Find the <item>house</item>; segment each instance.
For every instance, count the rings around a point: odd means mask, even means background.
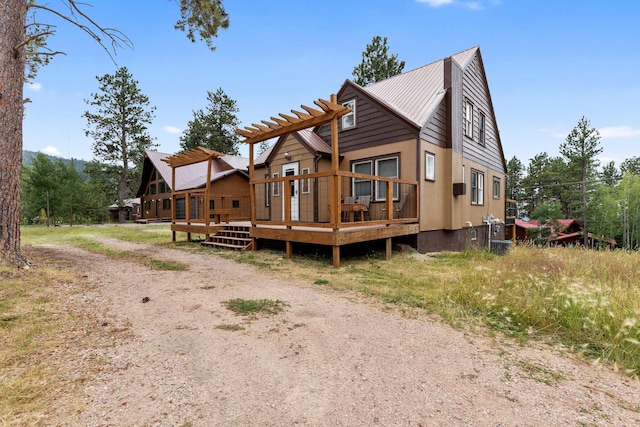
[[[124,220],[130,220],[137,219],[140,214],[140,198],[131,198],[129,199],[123,199],[123,209],[125,213]],[[120,208],[116,202],[108,207],[109,213],[109,217],[111,221],[119,221],[119,214]]]
[[[250,166],[253,197],[252,237],[326,244],[334,246],[334,262],[340,246],[360,241],[386,239],[390,249],[392,239],[408,241],[420,252],[461,250],[470,244],[486,245],[489,240],[504,239],[506,164],[479,46],[475,47],[363,88],[347,79],[331,101],[317,100],[320,111],[301,106],[306,112],[292,111],[295,116],[282,114],[277,118],[236,130],[253,149],[253,144],[274,137],[278,138],[274,145]],[[312,238],[296,232],[301,226],[316,230]],[[357,217],[366,221],[349,221],[353,210],[364,211]],[[332,230],[330,238],[322,234],[323,227]],[[285,231],[273,231],[274,227],[284,227]]]
[[[172,168],[171,159],[192,159],[193,155],[188,153],[173,155],[146,150],[144,158],[141,184],[137,194],[141,202],[140,222],[167,221],[204,222],[203,216],[205,201],[209,209],[219,211],[224,210],[227,216],[214,218],[219,222],[223,219],[228,220],[248,220],[250,216],[249,177],[248,170],[249,160],[242,157],[222,154],[202,148],[193,150],[199,157],[187,164],[178,163],[176,167]]]
[[[556,246],[579,246],[583,244],[583,228],[581,223],[574,219],[560,219],[556,221],[558,227],[550,230],[549,244]],[[525,221],[516,218],[515,223],[516,232],[515,237],[518,242],[525,242],[535,240],[536,230],[543,228],[550,229],[548,225],[540,225],[539,221],[535,220]],[[604,239],[589,232],[590,247],[594,245],[601,246],[606,246],[610,248],[616,248],[617,242],[613,239]]]

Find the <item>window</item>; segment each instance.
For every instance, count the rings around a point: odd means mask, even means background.
[[[280,194],[280,182],[273,182],[273,196],[279,196]],[[279,178],[279,173],[273,173],[273,178]]]
[[[215,210],[215,200],[209,200],[209,209],[211,210]]]
[[[500,187],[501,187],[500,178],[496,177],[494,177],[493,180],[493,198],[496,199],[500,199],[500,192],[501,194]]]
[[[156,193],[156,185],[157,184],[154,183],[150,184],[149,194],[151,195],[155,195]]]
[[[481,112],[479,114],[479,138],[478,142],[479,144],[484,146],[485,144],[485,125],[486,119],[485,115]]]
[[[183,196],[182,198],[176,198],[175,203],[175,211],[176,219],[186,219],[186,200]]]
[[[310,189],[310,180],[309,178],[305,178],[301,180],[302,182],[302,193],[305,194],[309,194],[311,190]],[[302,175],[308,175],[310,172],[310,168],[302,168]]]
[[[240,201],[238,200],[232,200],[232,209],[233,207],[235,209],[240,208]]]
[[[375,161],[376,172],[375,175],[390,178],[398,178],[398,157],[393,157],[389,158],[381,159]],[[386,200],[386,182],[378,181],[376,200]],[[393,198],[397,200],[398,194],[398,183],[393,183]]]
[[[372,196],[372,181],[368,179],[362,178],[354,178],[353,183],[353,189],[352,193],[354,197],[367,196]],[[372,161],[367,161],[363,162],[355,163],[352,166],[352,171],[355,173],[370,175],[373,175],[372,166],[373,166]]]
[[[166,210],[170,210],[171,208],[171,199],[163,199],[163,209]]]
[[[158,193],[160,194],[172,192],[171,191],[169,187],[166,183],[165,181],[160,181],[158,184],[159,188]]]
[[[484,186],[484,174],[478,171],[472,170],[471,175],[471,204],[476,205],[482,205],[484,202],[483,194]]]
[[[473,104],[469,101],[465,99],[464,110],[464,134],[473,140]]]
[[[435,154],[428,152],[426,152],[425,157],[425,178],[426,180],[435,181]]]
[[[342,103],[343,106],[351,109],[351,112],[347,114],[342,117],[342,130],[348,129],[356,126],[356,102],[354,98],[352,100]]]
[[[473,228],[472,230],[471,228],[470,236],[473,241],[477,240],[477,229]]]

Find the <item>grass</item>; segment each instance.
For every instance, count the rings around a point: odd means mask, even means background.
[[[640,253],[620,251],[592,251],[562,248],[515,247],[502,257],[481,250],[436,254],[427,261],[417,260],[407,253],[394,254],[392,261],[384,261],[384,254],[368,251],[365,256],[343,257],[341,270],[332,269],[326,256],[301,254],[287,260],[281,251],[262,250],[255,252],[216,251],[188,242],[171,242],[169,227],[165,225],[137,226],[117,226],[37,228],[23,228],[23,242],[35,244],[52,242],[80,246],[115,257],[124,256],[134,261],[138,254],[110,254],[108,247],[94,243],[105,237],[213,254],[254,266],[273,276],[325,286],[340,290],[357,291],[383,302],[408,310],[435,313],[454,325],[463,326],[482,324],[523,342],[533,339],[551,341],[590,358],[596,362],[613,364],[631,376],[640,376],[640,286]],[[14,321],[6,318],[3,323]]]
[[[65,378],[67,366],[65,362],[64,346],[69,332],[77,327],[74,314],[67,313],[60,308],[60,288],[69,293],[78,292],[76,279],[70,274],[59,268],[45,267],[29,270],[16,270],[0,264],[0,365],[0,425],[6,426],[31,425],[46,425],[49,409],[57,406],[63,394],[66,399],[72,399],[74,391],[81,397],[82,390],[75,381]]]
[[[282,301],[278,300],[261,299],[257,300],[251,299],[242,299],[238,298],[221,302],[225,307],[237,315],[249,317],[254,317],[259,314],[270,315],[275,315],[283,311],[288,304]]]

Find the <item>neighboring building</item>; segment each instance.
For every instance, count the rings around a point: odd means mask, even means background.
[[[138,218],[140,213],[140,198],[133,198],[129,199],[123,199],[125,215],[124,220],[133,220]],[[119,212],[120,210],[116,202],[108,207],[110,220],[113,221],[119,221]]]
[[[415,246],[421,252],[464,249],[469,244],[486,245],[489,240],[504,239],[506,164],[479,46],[363,88],[347,79],[337,94],[337,103],[352,110],[339,119],[337,130],[339,154],[340,199],[366,200],[368,221],[387,221],[387,227],[399,218],[418,227],[403,229],[412,235],[398,236]],[[321,175],[332,172],[331,123],[281,135],[273,146],[256,160],[254,179],[266,182],[255,189],[256,221],[282,221],[285,217],[283,184],[290,183],[291,205],[287,210],[288,228],[296,223],[330,223],[332,215],[330,185]],[[392,191],[394,215],[388,216],[387,183],[373,177],[395,178]],[[287,176],[319,174],[317,178],[281,181]],[[362,240],[372,240],[382,234],[372,231],[362,234]],[[342,172],[375,176],[349,176]],[[488,228],[487,218],[495,218]],[[260,230],[253,230],[254,235],[260,236]],[[286,239],[294,239],[292,231]]]
[[[247,169],[250,160],[238,156],[222,155],[213,159],[210,174],[210,193],[208,198],[211,209],[229,209],[231,220],[248,220],[250,215],[249,178]],[[136,196],[140,197],[141,209],[139,222],[163,221],[172,221],[172,168],[164,161],[173,155],[151,151],[147,151],[144,158],[141,184]],[[203,210],[204,190],[207,186],[207,161],[176,168],[175,177],[175,193],[176,207],[178,216],[183,216],[187,204],[184,197],[190,197],[189,205],[194,217],[196,212]]]
[[[555,222],[557,222],[557,229],[552,229],[549,238],[549,245],[560,246],[579,246],[583,245],[583,227],[576,219],[560,219]],[[537,220],[524,221],[519,219],[515,219],[516,236],[516,240],[520,242],[535,241],[536,230],[540,228],[550,228],[546,225],[541,226]],[[590,233],[589,234],[590,247],[594,245],[600,246],[604,245],[614,249],[618,243],[613,239],[603,239]]]

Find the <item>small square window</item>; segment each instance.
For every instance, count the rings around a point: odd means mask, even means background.
[[[470,237],[473,241],[477,240],[477,229],[473,228],[470,232]]]
[[[342,117],[342,128],[343,130],[351,128],[356,126],[356,100],[352,99],[341,104],[345,107],[351,109],[351,112],[346,114]]]
[[[232,208],[236,208],[234,209],[240,208],[240,201],[238,200],[232,200]]]
[[[425,157],[425,178],[426,180],[435,181],[435,154],[428,152],[426,152]]]

